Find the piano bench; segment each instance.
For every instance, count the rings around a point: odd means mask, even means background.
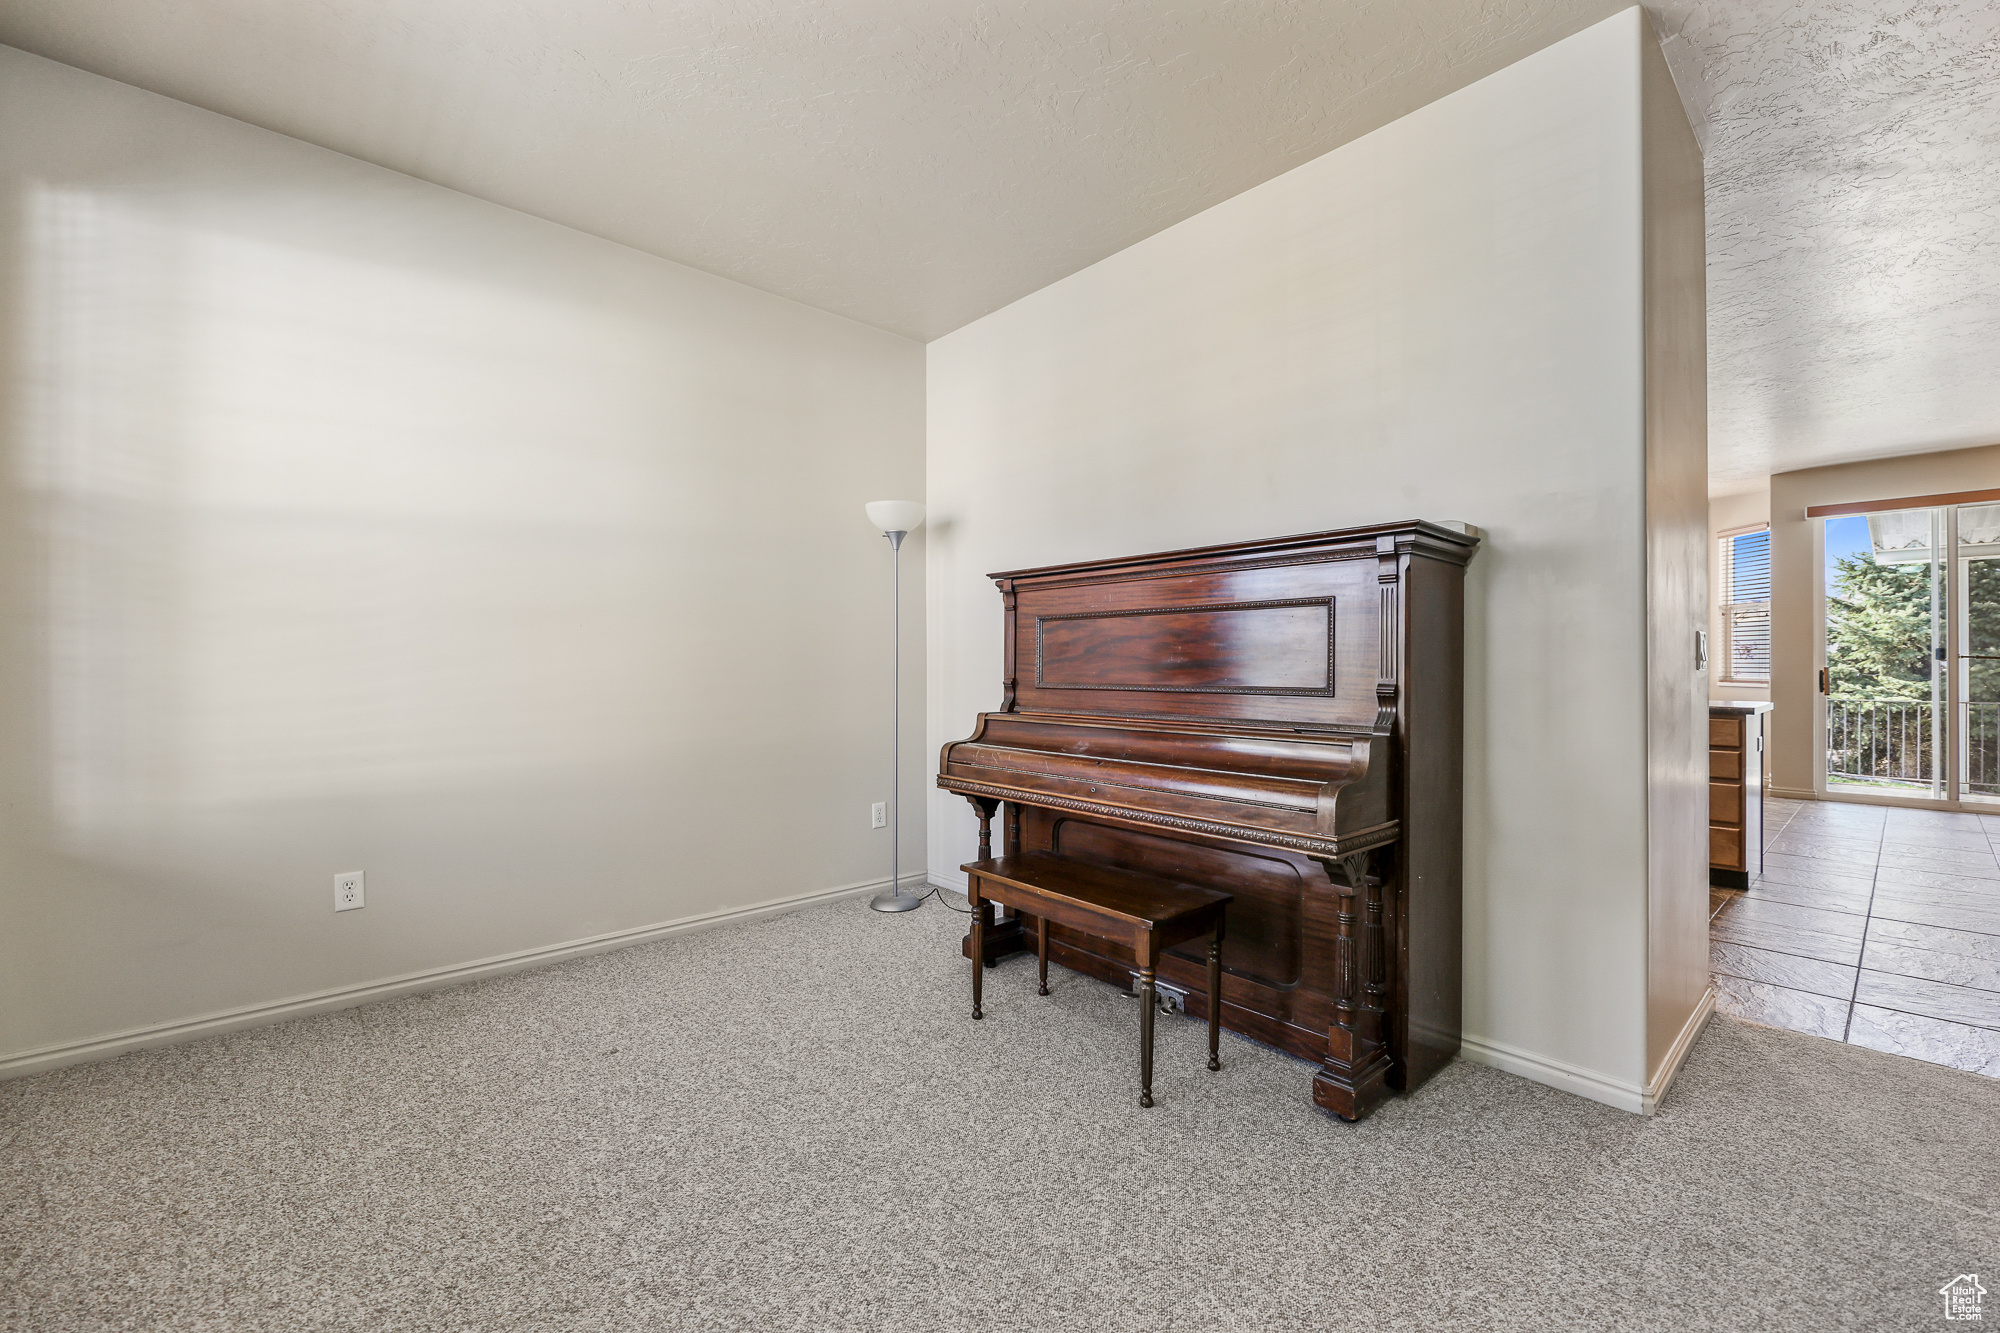
[[[1073,860],[1048,853],[1032,852],[965,864],[972,918],[973,1019],[981,1019],[985,932],[992,924],[992,905],[996,902],[1036,917],[1039,993],[1047,996],[1048,930],[1051,920],[1075,931],[1128,945],[1138,962],[1141,1009],[1140,1061],[1141,1107],[1151,1107],[1156,973],[1162,952],[1186,941],[1208,935],[1209,1070],[1219,1070],[1220,996],[1220,954],[1226,910],[1234,895],[1140,873]]]

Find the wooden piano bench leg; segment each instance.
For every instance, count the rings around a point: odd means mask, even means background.
[[[972,935],[972,986],[973,998],[972,1019],[977,1020],[983,1018],[982,1000],[986,929],[991,924],[992,904],[979,893],[978,880],[975,876],[969,883],[973,919],[971,927]]]
[[[1048,986],[1048,918],[1040,915],[1037,919],[1038,995],[1045,996],[1050,994]]]
[[[1140,970],[1141,1038],[1140,1067],[1142,1088],[1140,1103],[1141,1108],[1151,1108],[1154,1104],[1151,1090],[1154,1046],[1154,1014],[1156,1006],[1155,969],[1149,967]]]

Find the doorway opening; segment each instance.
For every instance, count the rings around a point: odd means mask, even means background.
[[[1823,737],[1818,789],[1826,799],[1912,798],[1930,806],[2000,812],[2000,502],[1927,506],[1827,516],[1821,519],[1824,572],[1819,627],[1823,665],[1820,674]]]

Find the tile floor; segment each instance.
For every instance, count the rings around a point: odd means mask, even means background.
[[[1765,867],[1746,892],[1712,889],[1711,964],[1719,1012],[2000,1078],[2000,816],[1838,803],[1768,800]]]

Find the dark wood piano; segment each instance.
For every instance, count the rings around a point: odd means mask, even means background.
[[[1460,1043],[1463,577],[1477,538],[1433,523],[1409,522],[996,574],[1005,616],[1002,706],[942,752],[938,786],[966,796],[981,819],[981,859],[991,857],[991,818],[1000,811],[1007,855],[1037,851],[1232,892],[1223,955],[1223,1026],[1320,1064],[1312,1087],[1316,1103],[1352,1121],[1366,1115],[1391,1091],[1416,1087],[1452,1059]],[[1105,942],[1051,925],[1050,959],[1089,976],[1129,986],[1134,962]],[[1197,942],[1165,955],[1160,982],[1185,993],[1188,1012],[1206,1019],[1206,956]],[[1032,945],[1035,922],[1016,919],[987,934],[987,962]]]

